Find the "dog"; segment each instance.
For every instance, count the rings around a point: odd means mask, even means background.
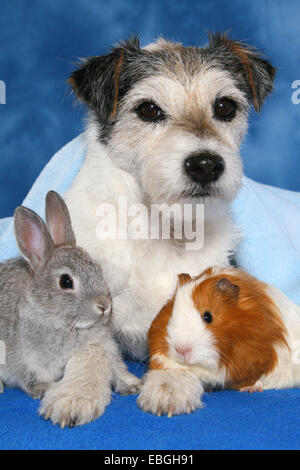
[[[178,273],[185,272],[195,275],[212,265],[226,266],[237,242],[238,235],[230,216],[228,204],[236,195],[241,185],[242,165],[239,148],[247,129],[247,117],[251,103],[258,112],[265,98],[272,91],[275,69],[257,51],[222,34],[211,34],[207,47],[184,47],[178,43],[169,42],[161,38],[142,49],[137,36],[121,43],[107,55],[89,58],[71,75],[70,82],[78,98],[89,106],[89,119],[86,133],[87,155],[82,168],[66,195],[78,243],[103,264],[105,277],[113,292],[119,292],[113,300],[113,325],[123,350],[140,359],[146,356],[146,334],[154,317],[174,290]],[[97,207],[104,203],[118,204],[119,196],[126,196],[129,204],[140,203],[147,205],[157,203],[204,204],[204,247],[196,252],[187,250],[172,240],[98,240],[96,230],[99,219],[96,215]]]
[[[78,98],[88,106],[88,122],[85,134],[87,149],[83,166],[65,196],[70,212],[78,244],[88,251],[91,256],[101,262],[105,278],[112,292],[113,308],[112,321],[116,336],[124,353],[141,361],[147,358],[147,332],[152,321],[163,305],[172,295],[176,286],[178,273],[185,272],[194,276],[212,265],[227,266],[238,242],[239,234],[231,218],[229,206],[241,186],[243,170],[239,149],[247,129],[248,115],[251,104],[258,112],[273,87],[275,68],[256,50],[247,45],[230,39],[224,33],[209,34],[209,43],[204,47],[187,47],[160,38],[142,49],[137,36],[122,42],[105,55],[85,59],[71,75],[69,82]],[[99,239],[96,232],[99,221],[99,207],[107,204],[117,209],[121,197],[125,197],[129,206],[136,204],[148,208],[155,204],[204,205],[204,246],[197,250],[187,250],[185,242],[174,238],[142,239],[123,238]],[[90,368],[77,379],[87,383],[93,375],[93,353],[89,357]]]

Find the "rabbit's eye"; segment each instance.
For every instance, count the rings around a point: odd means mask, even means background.
[[[62,274],[64,275],[61,275],[59,282],[60,287],[63,289],[73,289],[73,280],[71,276],[67,274]]]

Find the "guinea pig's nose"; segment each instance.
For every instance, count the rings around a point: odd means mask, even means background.
[[[96,299],[96,306],[100,313],[106,315],[110,314],[111,310],[112,303],[111,300],[111,296],[101,295]]]
[[[215,181],[219,178],[224,171],[225,167],[225,163],[222,157],[218,155],[208,152],[204,152],[202,153],[194,154],[185,159],[184,163],[184,167],[186,172],[191,179],[197,183],[200,183],[204,185]]]
[[[192,347],[185,345],[180,345],[175,347],[176,352],[186,360],[188,359],[192,351]]]

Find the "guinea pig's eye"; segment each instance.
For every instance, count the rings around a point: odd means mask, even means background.
[[[165,116],[163,112],[154,102],[150,101],[148,102],[144,102],[139,105],[135,110],[139,118],[145,121],[152,122],[162,120],[166,117]]]
[[[71,276],[67,274],[62,274],[59,280],[59,284],[62,289],[73,289],[73,280]]]
[[[207,311],[205,311],[202,317],[203,317],[203,320],[207,323],[211,323],[213,320],[213,314],[212,316],[211,312]]]
[[[228,122],[232,120],[235,117],[237,109],[237,103],[233,100],[229,98],[221,98],[217,99],[214,105],[214,114],[217,119]]]

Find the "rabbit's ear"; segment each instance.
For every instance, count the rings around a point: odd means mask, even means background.
[[[20,251],[24,257],[30,264],[35,271],[41,269],[46,262],[52,255],[55,249],[53,242],[49,234],[46,226],[40,217],[34,212],[22,206],[15,209],[14,220],[14,224],[16,240]]]
[[[76,242],[74,234],[72,227],[71,222],[69,211],[63,199],[54,191],[48,191],[46,198],[46,205],[45,209],[47,226],[55,246],[64,245],[68,245],[75,246]]]

